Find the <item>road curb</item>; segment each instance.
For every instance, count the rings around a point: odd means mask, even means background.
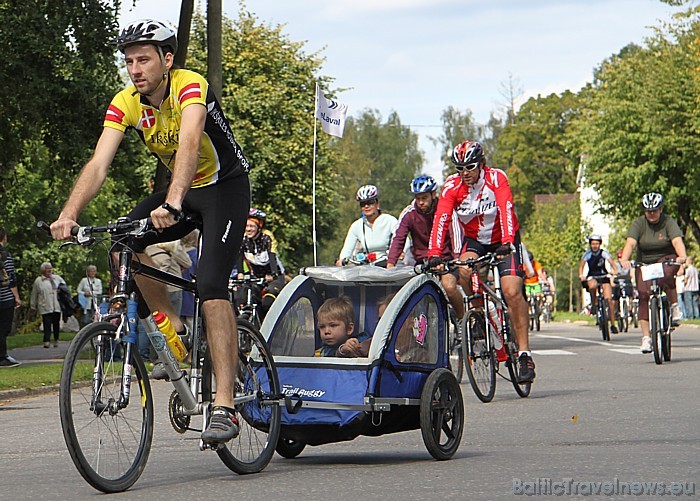
[[[60,385],[53,385],[34,388],[4,390],[0,391],[0,401],[4,401],[11,400],[38,395],[59,391]]]

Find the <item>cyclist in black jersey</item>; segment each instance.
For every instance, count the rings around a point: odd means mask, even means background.
[[[254,296],[261,297],[261,321],[264,317],[286,282],[281,264],[274,250],[273,240],[269,233],[263,232],[267,217],[266,213],[259,209],[250,209],[241,250],[241,255],[237,267],[241,279],[247,274],[255,278],[265,278],[264,289]],[[245,302],[242,289],[237,292],[236,299],[239,304]]]
[[[613,262],[611,256],[606,250],[602,249],[602,237],[596,233],[589,236],[589,250],[582,257],[580,265],[579,274],[583,287],[590,293],[591,299],[592,312],[596,312],[597,302],[597,292],[598,281],[602,282],[604,298],[608,301],[611,320],[616,318],[616,305],[613,299],[610,278],[601,276],[608,274],[608,268],[613,275],[617,275],[617,268]],[[612,323],[610,332],[617,333],[619,329]],[[588,272],[584,274],[584,269],[587,264]]]

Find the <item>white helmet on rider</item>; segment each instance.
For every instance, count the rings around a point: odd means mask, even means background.
[[[373,185],[364,185],[359,188],[357,192],[356,199],[358,201],[377,200],[379,197],[379,193],[377,187]]]

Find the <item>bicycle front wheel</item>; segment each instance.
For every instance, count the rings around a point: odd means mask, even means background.
[[[449,341],[450,345],[449,360],[450,369],[458,383],[461,383],[463,376],[464,361],[463,356],[463,337],[459,331],[459,324],[449,321],[448,325],[449,331]]]
[[[60,415],[64,438],[73,462],[84,479],[95,488],[106,493],[125,491],[136,482],[144,470],[151,448],[153,429],[153,401],[145,367],[136,350],[131,351],[130,397],[127,405],[121,397],[125,365],[121,360],[126,348],[126,343],[115,343],[116,326],[109,323],[99,322],[90,324],[82,329],[73,340],[65,358],[61,376],[59,401]]]
[[[658,297],[651,297],[649,303],[650,332],[652,339],[652,345],[655,364],[663,364],[663,350],[662,346],[663,342],[663,331],[661,319],[661,311]]]
[[[506,320],[506,324],[507,328],[504,334],[506,352],[507,356],[506,365],[507,366],[511,382],[516,392],[520,397],[524,398],[528,397],[531,391],[532,382],[519,383],[520,370],[518,356],[519,348],[512,325],[511,319],[507,315]]]
[[[217,453],[224,464],[233,471],[239,474],[257,473],[263,470],[273,457],[278,441],[281,424],[281,410],[279,406],[280,390],[277,372],[272,356],[267,345],[259,331],[248,321],[238,319],[238,364],[235,388],[234,403],[241,431],[237,437],[217,449]],[[204,370],[203,400],[213,402],[215,394],[215,379],[209,357],[206,358]]]
[[[609,315],[607,309],[607,300],[602,297],[598,297],[599,305],[598,303],[599,319],[599,327],[601,331],[602,338],[605,342],[610,340],[609,319]],[[599,302],[602,301],[602,304]]]
[[[664,299],[662,303],[663,307],[663,313],[662,313],[665,317],[664,327],[662,335],[662,353],[664,361],[671,361],[671,334],[673,330],[671,322],[671,313],[669,304],[667,299]]]
[[[465,350],[464,355],[466,370],[469,381],[476,396],[483,402],[490,402],[495,395],[496,381],[495,352],[490,347],[486,337],[488,334],[484,314],[480,311],[469,311],[465,323],[465,333],[463,346]]]

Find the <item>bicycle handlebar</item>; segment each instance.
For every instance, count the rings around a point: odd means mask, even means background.
[[[432,269],[428,263],[419,263],[414,266],[414,271],[417,273],[429,273],[442,274],[447,273],[450,267],[468,266],[472,268],[479,264],[486,263],[486,261],[490,265],[502,256],[498,256],[495,252],[489,252],[478,258],[472,258],[464,260],[454,259],[442,262],[440,264],[445,266],[446,270],[443,272],[438,272]]]

